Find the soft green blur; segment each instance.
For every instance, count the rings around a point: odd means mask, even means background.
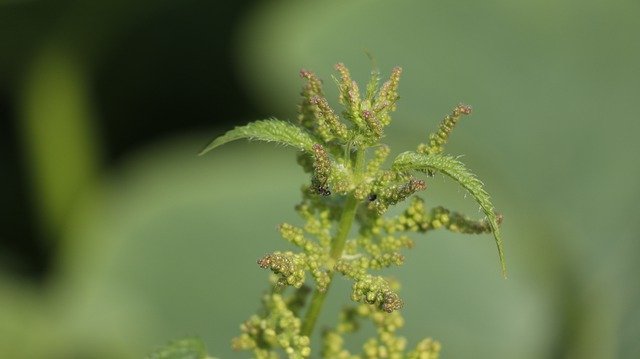
[[[386,138],[396,153],[414,148],[453,106],[462,101],[474,106],[474,114],[464,119],[452,136],[447,152],[464,155],[464,162],[484,181],[496,207],[506,216],[503,226],[509,278],[503,281],[491,236],[473,237],[441,233],[418,239],[403,268],[394,273],[402,281],[407,323],[403,332],[412,343],[428,335],[443,342],[443,358],[640,358],[640,226],[638,206],[640,176],[637,101],[640,91],[639,3],[634,1],[369,1],[265,2],[246,18],[236,39],[238,66],[247,88],[267,111],[282,118],[294,118],[301,81],[297,74],[301,67],[318,72],[333,95],[332,65],[342,60],[357,80],[366,81],[371,67],[367,51],[385,75],[395,64],[404,67],[399,106]],[[238,324],[256,310],[268,275],[254,263],[263,253],[286,247],[275,230],[277,223],[298,221],[293,210],[300,184],[308,180],[295,165],[294,151],[265,144],[234,142],[201,158],[194,156],[215,130],[194,136],[182,134],[130,155],[115,168],[101,169],[92,104],[86,93],[92,64],[99,62],[100,47],[124,24],[133,21],[151,2],[138,2],[132,11],[121,4],[97,29],[97,39],[69,43],[67,35],[85,23],[69,21],[34,53],[22,82],[21,110],[25,149],[28,153],[43,226],[59,242],[55,273],[44,287],[28,285],[6,273],[0,273],[0,358],[136,358],[169,340],[192,335],[203,337],[211,354],[220,358],[247,357],[229,350],[230,338],[238,333]],[[430,179],[425,201],[480,215],[471,199],[444,178]],[[319,326],[331,324],[348,295],[346,282],[334,286]],[[78,56],[77,47],[90,48],[92,56]],[[356,348],[363,337],[358,335],[349,347]]]

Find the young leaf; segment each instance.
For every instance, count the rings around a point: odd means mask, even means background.
[[[459,161],[451,156],[438,154],[429,155],[412,152],[404,152],[397,156],[393,164],[393,168],[402,171],[414,170],[419,171],[424,171],[431,170],[441,172],[455,180],[471,194],[481,207],[488,220],[496,242],[500,262],[503,275],[506,277],[506,266],[504,257],[502,241],[497,216],[494,211],[494,207],[487,192],[483,189],[483,183]]]
[[[276,142],[283,145],[291,146],[310,153],[312,152],[312,147],[317,141],[307,132],[303,129],[293,124],[275,119],[256,121],[243,126],[239,126],[219,137],[215,139],[204,148],[198,155],[202,155],[226,143],[239,139],[246,138],[250,140],[258,140],[270,142]]]

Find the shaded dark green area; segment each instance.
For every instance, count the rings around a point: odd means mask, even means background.
[[[47,201],[60,202],[72,201],[79,183],[115,165],[133,151],[178,133],[203,131],[212,126],[220,126],[220,131],[236,122],[258,117],[260,113],[238,85],[234,61],[232,33],[241,17],[255,2],[247,1],[227,4],[203,1],[176,2],[172,1],[14,1],[2,5],[0,12],[0,113],[2,119],[2,212],[2,247],[7,258],[2,265],[27,276],[46,277],[50,271],[50,261],[58,235],[53,224],[40,225],[38,217],[53,214],[37,212],[44,201],[38,187],[63,194]],[[90,154],[83,164],[78,164],[78,151]],[[55,139],[59,139],[62,151],[49,148]],[[70,114],[65,108],[83,108],[84,113]],[[51,211],[67,213],[66,205],[61,204]],[[42,160],[51,163],[51,169],[43,169]],[[75,169],[78,179],[74,184],[73,180]],[[76,147],[68,142],[85,144]]]

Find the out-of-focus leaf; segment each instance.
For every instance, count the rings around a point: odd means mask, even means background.
[[[33,174],[33,184],[37,199],[42,223],[45,227],[53,231],[54,236],[58,235],[73,205],[81,194],[81,190],[90,186],[97,177],[99,168],[99,141],[92,129],[92,105],[87,93],[87,78],[78,59],[64,49],[53,46],[40,52],[29,69],[22,102],[24,119],[21,123],[25,135],[24,140],[28,149],[30,170]]]
[[[202,155],[224,144],[238,139],[247,138],[250,140],[258,140],[277,143],[294,147],[304,151],[311,152],[312,145],[316,142],[311,135],[299,127],[287,122],[274,119],[253,122],[244,126],[239,126],[219,137],[215,139],[198,154]]]
[[[497,216],[493,205],[488,194],[483,187],[483,183],[472,173],[465,167],[463,163],[452,157],[447,155],[428,155],[411,152],[404,152],[394,159],[393,167],[399,170],[410,170],[423,171],[432,170],[440,172],[452,178],[468,191],[475,199],[481,207],[487,218],[491,227],[496,243],[502,271],[503,274],[506,278],[506,266],[504,257],[502,241]]]

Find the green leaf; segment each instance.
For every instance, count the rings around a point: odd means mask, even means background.
[[[300,127],[287,122],[274,119],[256,121],[243,126],[239,126],[219,137],[215,139],[204,148],[198,155],[202,155],[226,143],[236,140],[246,138],[250,140],[258,140],[277,143],[294,147],[307,152],[311,152],[312,146],[317,142],[310,134]]]
[[[159,349],[147,357],[149,359],[205,359],[209,358],[206,352],[205,346],[201,340],[196,338],[188,338],[179,340],[173,342],[164,347]]]
[[[412,152],[404,152],[397,156],[393,163],[393,168],[402,171],[414,170],[419,171],[426,171],[431,170],[440,172],[450,177],[456,181],[471,194],[481,207],[487,218],[491,227],[496,243],[503,276],[506,277],[506,267],[500,230],[497,217],[492,203],[488,194],[483,187],[483,183],[472,173],[465,167],[463,163],[451,156],[439,154],[429,155]]]

